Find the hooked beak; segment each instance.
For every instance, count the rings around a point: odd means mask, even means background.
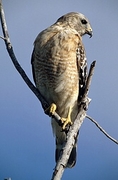
[[[91,27],[90,29],[86,31],[86,34],[90,35],[90,39],[92,37],[93,33]]]

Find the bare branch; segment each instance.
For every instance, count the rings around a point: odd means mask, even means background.
[[[34,93],[41,102],[42,106],[45,108],[49,107],[48,106],[48,105],[44,98],[41,96],[39,91],[38,90],[33,84],[27,76],[25,72],[22,68],[18,62],[13,50],[12,44],[11,44],[9,36],[6,22],[5,17],[4,11],[1,2],[0,5],[0,17],[3,33],[4,37],[1,38],[5,41],[5,42],[8,53],[11,58],[12,61],[15,67],[19,73],[22,77],[25,82],[28,86]]]
[[[49,105],[44,98],[40,93],[38,90],[30,80],[21,66],[18,61],[13,50],[12,44],[11,44],[9,36],[6,22],[5,17],[4,11],[2,5],[1,0],[0,1],[0,17],[3,33],[4,37],[1,38],[5,41],[5,42],[8,53],[15,67],[25,82],[31,90],[36,96],[40,101],[45,113],[47,112],[45,111],[49,106]],[[60,121],[60,116],[55,112],[53,116],[54,116],[56,121],[59,123]]]
[[[66,165],[70,156],[70,154],[74,145],[76,137],[77,137],[77,134],[86,116],[86,111],[90,102],[90,100],[87,96],[89,91],[90,83],[91,85],[92,76],[94,71],[95,65],[96,62],[94,61],[91,65],[89,72],[88,79],[87,77],[87,82],[84,95],[82,99],[83,100],[80,104],[80,107],[79,112],[73,124],[70,128],[68,134],[67,141],[63,150],[62,156],[60,158],[57,164],[56,165],[53,173],[52,178],[51,180],[60,180],[64,171],[64,170],[66,167]]]
[[[117,144],[118,144],[118,141],[112,137],[99,125],[94,119],[87,115],[85,116],[92,121],[100,130],[100,131],[104,133],[105,135],[106,136],[111,140]]]

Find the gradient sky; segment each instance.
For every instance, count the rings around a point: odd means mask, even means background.
[[[33,47],[33,42],[38,33],[52,24],[62,15],[68,12],[80,12],[86,15],[90,21],[93,28],[94,36],[90,39],[86,35],[83,40],[86,50],[87,57],[89,66],[94,59],[97,62],[90,90],[89,96],[92,100],[87,114],[91,116],[112,136],[118,140],[118,37],[117,33],[118,29],[118,0],[87,0],[69,0],[61,1],[35,0],[31,1],[27,0],[23,1],[9,0],[3,0],[4,7],[10,38],[17,58],[31,80],[33,81],[32,77],[30,59]],[[11,61],[7,53],[3,40],[1,38],[0,43],[0,126],[0,180],[2,180],[6,177],[10,177],[14,180],[32,180],[36,179],[45,180],[51,179],[53,169],[55,165],[54,159],[55,143],[50,123],[50,118],[43,113],[40,103],[24,82],[13,66]],[[118,146],[103,135],[93,123],[86,118],[80,130],[80,134],[78,146],[78,157],[76,166],[72,169],[67,169],[64,173],[62,180],[118,180]],[[0,36],[2,32],[0,28]]]

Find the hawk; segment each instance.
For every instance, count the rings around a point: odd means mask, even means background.
[[[67,136],[66,127],[73,123],[78,113],[78,105],[81,98],[83,94],[86,82],[87,72],[87,62],[86,58],[85,51],[82,41],[82,36],[86,34],[92,36],[92,29],[90,24],[87,18],[81,13],[71,12],[61,17],[52,25],[46,29],[41,32],[37,37],[34,43],[34,48],[31,61],[34,80],[37,88],[50,106],[49,108],[52,115],[55,111],[60,115],[62,123],[61,127],[55,120],[52,116],[52,128],[55,135],[56,143],[56,147],[55,156],[56,162],[57,162],[61,154],[66,141]],[[76,162],[76,154],[77,138],[73,148],[66,167],[73,167]]]

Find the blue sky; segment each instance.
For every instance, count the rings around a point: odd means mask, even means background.
[[[27,1],[4,0],[3,2],[10,38],[16,54],[17,58],[31,80],[33,81],[32,77],[30,59],[33,47],[33,42],[38,33],[52,24],[62,15],[68,12],[80,12],[86,15],[90,21],[93,28],[94,36],[90,39],[86,35],[83,40],[86,50],[87,57],[89,66],[93,59],[97,61],[95,72],[90,90],[89,96],[92,100],[87,113],[91,116],[111,135],[115,138],[118,139],[118,85],[118,39],[117,35],[118,25],[117,21],[118,15],[118,0],[95,0],[79,0],[51,1],[46,0],[40,1],[36,0],[32,1],[25,0]],[[55,165],[54,159],[55,143],[50,124],[50,118],[44,114],[40,104],[38,100],[23,81],[13,66],[11,61],[8,55],[3,41],[0,40],[0,114],[0,180],[4,179],[6,177],[10,177],[15,180],[51,179],[52,172]],[[85,119],[80,131],[80,135],[78,145],[78,157],[76,166],[72,169],[67,169],[64,173],[62,180],[79,180],[77,179],[86,180],[112,180],[118,180],[118,146],[107,138],[98,130],[94,124],[87,119]],[[1,28],[0,30],[0,35],[2,35]]]

